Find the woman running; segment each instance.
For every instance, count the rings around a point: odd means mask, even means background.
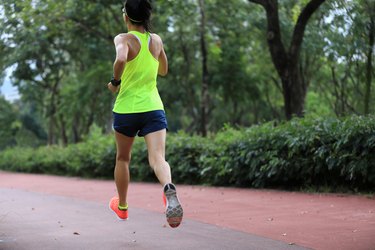
[[[156,34],[150,33],[150,20],[152,9],[150,0],[128,0],[124,2],[123,18],[129,32],[115,36],[114,42],[116,50],[116,57],[113,67],[113,78],[108,84],[108,88],[114,93],[118,93],[113,109],[114,125],[117,151],[114,175],[118,196],[111,199],[109,205],[119,219],[126,220],[128,216],[127,194],[129,182],[129,166],[131,158],[131,149],[136,135],[144,138],[147,145],[149,163],[159,181],[163,187],[166,209],[166,217],[170,227],[177,227],[181,222],[183,215],[183,210],[178,199],[175,185],[172,184],[170,167],[165,158],[165,149],[167,122],[163,104],[157,89],[157,75],[165,76],[168,72],[168,63],[161,38]]]

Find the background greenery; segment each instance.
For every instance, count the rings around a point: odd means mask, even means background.
[[[251,0],[188,0],[182,1],[158,0],[154,2],[153,30],[162,37],[169,61],[170,71],[166,78],[159,78],[158,85],[166,110],[169,123],[168,156],[176,177],[180,182],[248,186],[278,186],[282,187],[316,185],[348,185],[354,188],[368,187],[374,184],[373,165],[374,82],[375,0],[308,0],[268,1],[277,5],[281,42],[287,52],[294,37],[293,31],[308,5],[314,2],[323,2],[311,16],[305,29],[297,66],[299,77],[298,85],[305,87],[302,106],[304,119],[286,122],[285,85],[272,59],[268,41],[273,37],[267,30],[267,8]],[[5,81],[6,72],[11,72],[10,82],[18,89],[19,99],[12,101],[0,94],[0,168],[20,171],[56,173],[92,177],[111,177],[108,167],[114,161],[111,108],[115,97],[105,87],[112,75],[112,65],[115,55],[113,39],[118,33],[126,32],[121,13],[122,1],[108,0],[70,0],[62,1],[40,0],[1,0],[0,8],[0,84]],[[135,178],[154,179],[146,163],[147,154],[143,144],[138,141],[135,146],[133,160],[137,166],[133,168]],[[336,176],[332,180],[326,179],[332,175]]]

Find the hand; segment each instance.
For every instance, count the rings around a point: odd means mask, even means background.
[[[111,82],[109,82],[108,85],[107,84],[109,90],[113,93],[114,93],[118,92],[119,86],[113,86]]]

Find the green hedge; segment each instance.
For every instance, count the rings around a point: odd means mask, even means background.
[[[168,135],[166,157],[172,168],[173,179],[177,183],[217,185],[224,186],[261,187],[296,189],[310,187],[316,188],[325,187],[331,190],[336,190],[343,187],[347,190],[375,190],[375,117],[354,116],[341,119],[315,119],[309,118],[297,119],[277,125],[270,123],[238,130],[228,127],[218,133],[207,138],[180,133]],[[102,136],[96,128],[84,142],[66,147],[42,147],[37,149],[13,148],[0,152],[0,169],[5,170],[101,178],[112,178],[115,159],[115,145],[113,136]],[[157,181],[147,162],[147,149],[142,139],[137,139],[134,145],[132,157],[131,171],[132,179],[142,181]]]
[[[90,138],[83,143],[73,144],[66,147],[55,146],[41,147],[34,149],[17,147],[0,152],[0,169],[20,172],[35,173],[41,173],[61,175],[88,177],[106,178],[113,177],[113,170],[111,174],[111,167],[114,163],[115,144],[112,138],[107,136],[100,136],[95,132]]]

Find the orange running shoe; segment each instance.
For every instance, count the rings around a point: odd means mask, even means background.
[[[114,197],[110,200],[109,204],[109,208],[115,213],[119,220],[127,220],[128,218],[128,209],[124,210],[119,209],[119,199],[118,197]]]
[[[175,185],[171,183],[169,183],[164,186],[164,192],[166,199],[166,216],[168,224],[173,228],[174,228],[179,226],[182,220],[183,216],[183,209],[178,199]]]
[[[166,206],[166,201],[167,203],[166,198],[166,197],[163,191],[162,200],[163,198],[163,204],[165,208]]]

